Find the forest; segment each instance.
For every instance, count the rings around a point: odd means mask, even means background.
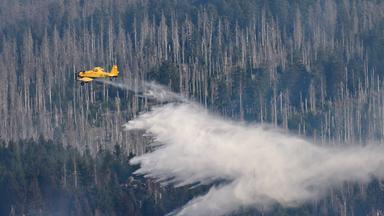
[[[109,68],[114,64],[119,65],[120,74],[119,81],[123,83],[134,83],[133,88],[138,88],[144,81],[153,80],[200,104],[212,112],[229,119],[253,123],[269,124],[309,139],[319,145],[364,145],[368,142],[382,143],[384,136],[384,2],[375,0],[115,0],[2,0],[0,4],[0,108],[0,215],[163,215],[179,207],[191,198],[208,190],[204,186],[193,189],[164,187],[154,181],[132,174],[138,168],[127,163],[132,156],[142,154],[149,150],[142,131],[122,131],[121,126],[141,113],[150,110],[153,102],[139,96],[134,92],[95,82],[82,87],[76,81],[76,72],[97,66]],[[278,206],[268,213],[247,209],[235,215],[384,215],[383,181],[377,179],[369,185],[348,183],[333,191],[323,200],[297,208],[287,209]]]

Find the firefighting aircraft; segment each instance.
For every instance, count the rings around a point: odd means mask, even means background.
[[[103,68],[101,67],[96,67],[91,70],[83,71],[77,73],[77,80],[80,81],[81,81],[81,85],[83,85],[92,81],[97,78],[103,78],[108,77],[112,78],[114,77],[118,77],[119,73],[117,65],[113,65],[113,66],[110,72],[105,72]]]

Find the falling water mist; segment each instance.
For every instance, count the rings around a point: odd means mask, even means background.
[[[319,199],[324,196],[329,188],[337,186],[344,182],[352,182],[367,183],[373,178],[384,178],[384,145],[376,145],[332,147],[318,146],[303,138],[275,129],[253,124],[248,124],[227,120],[209,112],[200,106],[154,83],[145,83],[141,87],[132,90],[146,97],[151,97],[163,101],[178,101],[183,103],[170,103],[155,108],[151,111],[143,114],[124,125],[127,130],[136,129],[142,129],[154,137],[154,142],[162,144],[155,150],[131,159],[131,164],[140,164],[140,168],[136,173],[159,180],[166,184],[171,184],[178,186],[215,183],[206,194],[191,200],[184,206],[171,213],[179,215],[224,215],[245,207],[259,208],[265,210],[277,203],[285,207],[296,207],[308,201]],[[132,88],[122,84],[108,83],[123,88]]]
[[[154,137],[155,141],[164,144],[155,151],[133,158],[131,163],[142,165],[137,173],[179,186],[194,184],[207,184],[219,181],[226,182],[216,186],[212,186],[208,193],[192,200],[176,212],[179,215],[223,215],[237,210],[242,207],[255,207],[261,209],[267,209],[272,205],[277,203],[286,207],[297,206],[307,201],[314,200],[322,197],[328,188],[335,186],[347,181],[367,183],[373,177],[384,178],[384,148],[380,145],[352,146],[340,148],[332,147],[320,147],[302,138],[284,133],[274,129],[266,129],[259,125],[252,125],[226,120],[209,113],[198,105],[190,103],[182,104],[170,104],[156,108],[152,111],[144,114],[126,124],[126,129],[144,129]]]
[[[169,90],[164,86],[161,85],[154,82],[145,82],[147,81],[136,82],[132,81],[128,83],[125,83],[110,81],[103,79],[97,79],[94,81],[98,82],[118,88],[126,90],[131,91],[137,94],[137,96],[145,98],[152,99],[156,100],[160,102],[174,102],[176,101],[185,102],[188,100],[187,99],[178,94],[175,93]]]

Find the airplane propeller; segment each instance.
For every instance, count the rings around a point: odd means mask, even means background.
[[[78,75],[82,72],[84,72],[86,71],[82,71],[78,72],[75,72],[76,77],[81,77]]]

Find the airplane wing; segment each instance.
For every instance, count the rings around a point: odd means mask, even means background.
[[[80,81],[85,82],[89,82],[93,80],[93,78],[87,77],[82,77],[77,79]]]
[[[93,79],[94,78],[87,77],[78,77],[77,81],[78,80],[82,82],[80,83],[82,87],[85,83],[91,82]]]

